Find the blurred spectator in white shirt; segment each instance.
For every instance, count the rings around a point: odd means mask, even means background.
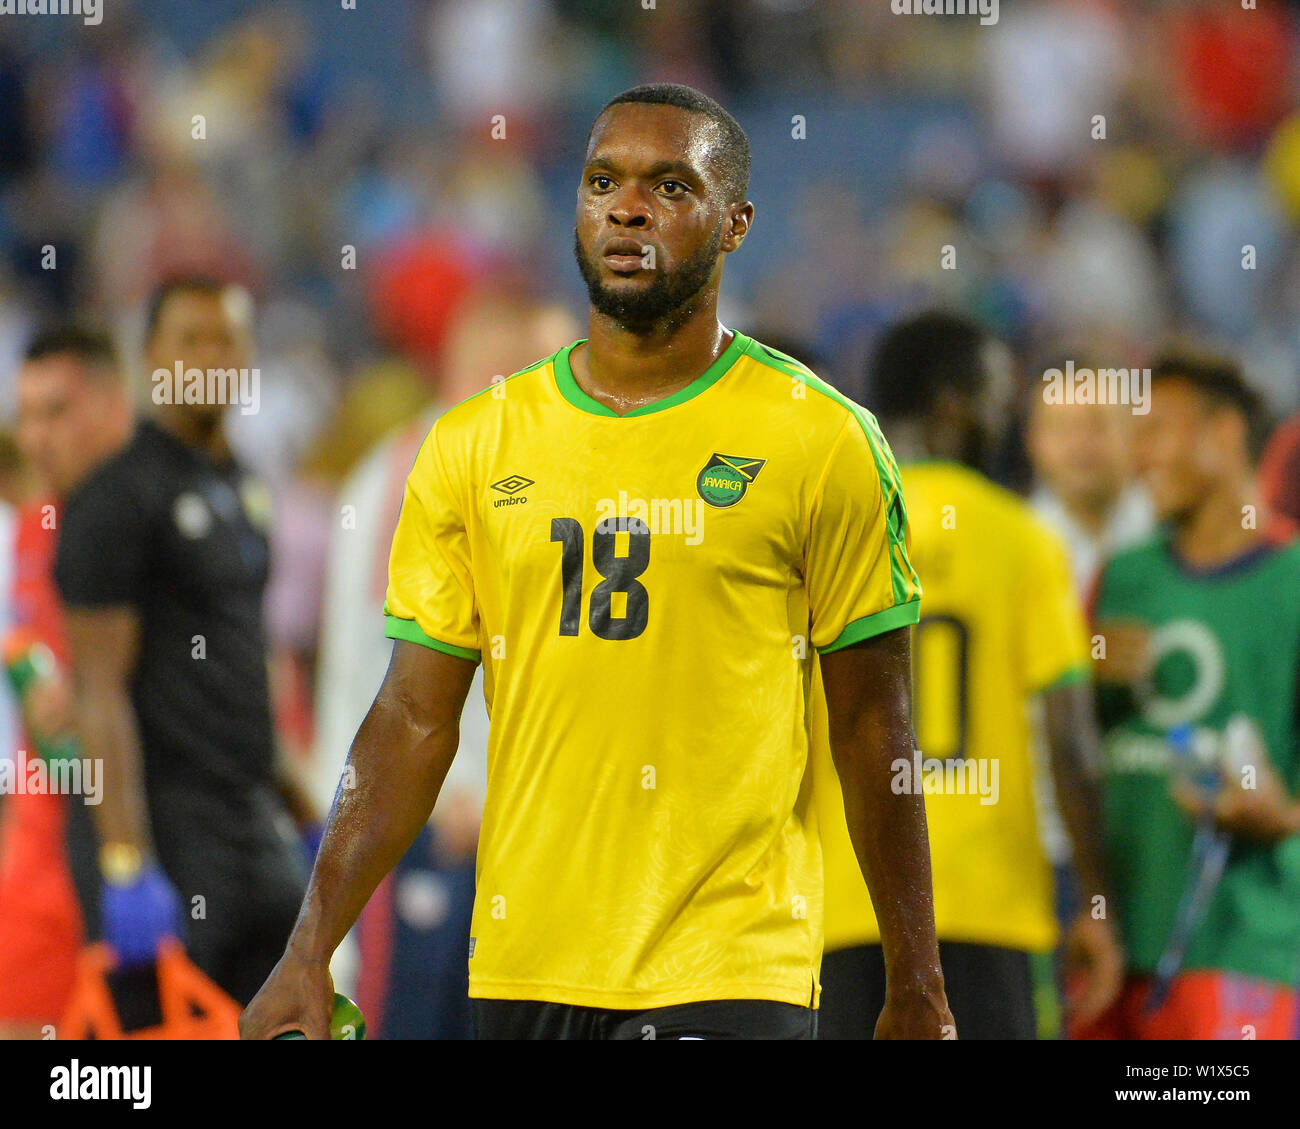
[[[1047,404],[1041,395],[1035,397],[1027,422],[1027,446],[1036,482],[1029,501],[1038,514],[1063,537],[1068,547],[1076,586],[1082,598],[1086,599],[1102,564],[1113,552],[1146,536],[1154,526],[1150,503],[1134,476],[1131,406],[1103,404]]]

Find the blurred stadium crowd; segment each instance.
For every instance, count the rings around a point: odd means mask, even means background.
[[[718,97],[749,131],[754,150],[755,232],[728,265],[722,321],[794,355],[870,409],[867,361],[882,325],[934,305],[967,313],[1010,346],[1026,393],[1060,357],[1141,367],[1171,333],[1210,341],[1235,356],[1278,420],[1300,410],[1300,112],[1296,108],[1300,4],[1263,1],[1248,16],[1223,0],[1026,0],[1002,5],[999,22],[894,16],[886,0],[684,0],[655,7],[601,0],[388,0],[384,5],[227,0],[219,5],[109,0],[99,27],[68,18],[0,18],[0,421],[15,426],[17,372],[38,329],[65,320],[109,326],[144,411],[150,389],[141,351],[148,296],[178,274],[243,285],[255,299],[253,362],[261,372],[261,409],[226,421],[233,450],[270,485],[274,508],[267,613],[277,731],[322,811],[388,658],[381,620],[385,559],[403,478],[434,413],[582,335],[585,295],[571,256],[576,164],[593,115],[612,94],[639,81],[685,81]],[[339,985],[354,987],[377,1035],[463,1034],[463,942],[487,718],[466,721],[464,773],[443,798],[431,832],[381,889],[358,930],[360,956],[339,963]],[[1123,521],[1145,528],[1122,431],[1031,443],[1024,436],[1029,394],[1017,398],[997,463],[1003,484],[1039,495],[1044,514],[1090,492],[1130,499]],[[1300,522],[1294,476],[1274,504]],[[1075,554],[1082,588],[1095,565],[1086,536]]]

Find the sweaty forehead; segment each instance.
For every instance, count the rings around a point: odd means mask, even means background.
[[[588,162],[598,159],[632,169],[670,162],[680,162],[704,174],[715,167],[712,154],[720,139],[720,131],[716,123],[705,115],[673,106],[632,103],[622,103],[609,108],[595,121],[588,144],[586,158]]]

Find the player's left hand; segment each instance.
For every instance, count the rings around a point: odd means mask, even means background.
[[[875,1040],[934,1040],[957,1039],[956,1026],[941,982],[936,988],[927,989],[915,988],[906,992],[891,991],[887,986],[885,1003],[878,1020],[874,1034]]]
[[[1077,991],[1071,991],[1067,997],[1066,1008],[1072,1025],[1087,1026],[1107,1011],[1119,996],[1123,986],[1125,966],[1124,954],[1113,925],[1109,920],[1095,918],[1086,910],[1076,916],[1068,928],[1065,938],[1065,968],[1067,983],[1080,985]]]
[[[1171,793],[1182,808],[1195,819],[1211,807],[1218,828],[1243,838],[1266,842],[1274,842],[1300,832],[1300,807],[1289,796],[1277,776],[1265,762],[1255,766],[1254,787],[1246,787],[1233,778],[1210,799],[1186,785],[1176,784]]]

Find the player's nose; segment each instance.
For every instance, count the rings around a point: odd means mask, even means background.
[[[607,217],[612,226],[645,228],[651,225],[651,213],[646,201],[635,190],[624,190],[612,204],[607,213]]]

